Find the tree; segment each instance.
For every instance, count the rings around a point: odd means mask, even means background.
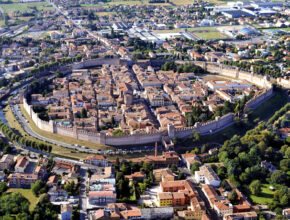
[[[29,213],[29,201],[23,196],[19,193],[8,193],[10,194],[6,194],[0,197],[0,216],[8,215],[13,214],[11,215],[16,215],[20,213]]]
[[[255,180],[253,181],[252,181],[249,187],[250,190],[252,194],[257,195],[259,195],[261,192],[261,185],[262,187],[260,180]]]
[[[232,191],[229,196],[229,199],[232,204],[237,204],[238,200],[238,196],[235,190],[232,190]]]
[[[88,177],[90,178],[91,177],[93,173],[91,169],[87,169]]]
[[[200,140],[200,133],[195,130],[193,132],[193,142],[199,142]]]
[[[43,192],[43,190],[42,190],[45,186],[44,182],[40,180],[37,180],[33,185],[32,183],[31,189],[34,195],[37,196]]]
[[[87,110],[84,108],[82,108],[81,113],[81,118],[87,118]]]
[[[281,199],[280,202],[281,206],[282,206],[284,207],[288,205],[288,195],[286,194],[284,194]]]
[[[120,161],[118,156],[116,159],[115,166],[115,170],[118,171],[120,167]]]
[[[172,164],[170,168],[172,171],[172,172],[176,172],[178,170],[176,165],[174,164]]]
[[[145,191],[147,187],[147,184],[145,183],[138,183],[140,190],[140,191],[142,195]]]
[[[201,151],[202,154],[207,152],[210,146],[208,145],[210,144],[204,144],[203,146],[202,144]]]
[[[290,168],[290,159],[284,159],[280,161],[280,168],[285,171],[288,171]]]
[[[178,175],[178,180],[182,180],[185,179],[185,174],[183,172],[179,172]]]
[[[285,152],[285,157],[289,159],[290,159],[290,148],[289,146]]]
[[[116,122],[114,116],[112,116],[111,119],[111,123],[113,127],[115,126]]]
[[[29,214],[25,213],[20,213],[16,215],[16,220],[29,220]]]
[[[273,174],[272,172],[271,178],[271,182],[275,184],[285,184],[286,182],[286,176],[283,171],[279,170],[275,171]]]
[[[0,197],[8,188],[5,182],[1,182],[3,183],[0,183]]]
[[[192,174],[194,175],[196,170],[197,171],[198,171],[200,166],[200,163],[196,162],[194,162],[194,163],[191,168],[192,169],[190,169]]]
[[[178,142],[178,137],[175,136],[173,139],[173,143],[175,146]]]

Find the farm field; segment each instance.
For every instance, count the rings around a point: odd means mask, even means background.
[[[17,11],[22,12],[28,11],[30,7],[36,7],[38,11],[39,10],[52,10],[53,8],[49,6],[48,5],[50,4],[41,2],[29,3],[24,3],[14,2],[12,3],[8,3],[10,4],[4,3],[0,3],[0,7],[2,8],[4,12],[10,14]]]
[[[96,15],[100,17],[105,16],[109,16],[110,15],[117,14],[114,12],[97,12]]]

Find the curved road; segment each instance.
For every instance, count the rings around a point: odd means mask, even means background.
[[[14,114],[15,115],[25,131],[30,135],[34,137],[43,141],[51,143],[57,145],[67,148],[71,149],[88,153],[92,153],[99,154],[100,152],[98,150],[82,148],[77,147],[69,144],[51,139],[44,137],[38,134],[31,129],[30,125],[26,122],[26,118],[23,115],[20,109],[20,106],[18,105],[11,105],[11,108]]]

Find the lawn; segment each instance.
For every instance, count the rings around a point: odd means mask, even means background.
[[[105,149],[107,150],[111,149],[115,149],[114,148],[109,146],[91,142],[80,140],[73,138],[56,134],[55,134],[39,129],[28,115],[26,111],[24,109],[22,104],[21,106],[21,110],[22,112],[29,122],[29,124],[32,130],[42,136],[48,138],[56,140],[62,142],[70,144],[77,144],[81,146],[85,146],[94,149]]]
[[[265,205],[270,202],[271,202],[273,198],[274,190],[272,190],[268,187],[272,186],[269,184],[262,184],[262,189],[261,187],[262,191],[261,194],[259,196],[251,195],[250,196],[250,197],[253,202],[253,203],[258,204],[265,204]]]
[[[39,196],[39,197],[34,196],[34,195],[31,190],[31,189],[14,188],[10,188],[7,192],[14,193],[18,193],[22,194],[25,198],[29,200],[30,204],[29,208],[31,212],[32,210],[33,212],[33,210],[39,201],[44,195],[44,194]]]
[[[24,130],[20,124],[16,119],[11,110],[10,106],[6,106],[3,110],[6,119],[9,125],[13,130],[14,128],[14,132],[19,134],[24,137],[30,140],[37,141],[42,143],[46,143],[44,142],[39,140],[27,134]],[[52,152],[50,153],[57,155],[71,158],[76,159],[82,159],[86,158],[89,154],[85,153],[71,151],[70,149],[64,148],[53,144],[49,144],[52,146]]]
[[[257,118],[258,118],[261,120],[266,121],[277,111],[281,108],[286,104],[288,100],[288,96],[286,94],[279,90],[280,91],[276,91],[273,97],[272,97],[266,102],[261,105],[253,111],[252,112],[250,115],[250,119],[253,120]]]

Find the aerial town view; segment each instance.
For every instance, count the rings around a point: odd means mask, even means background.
[[[242,1],[236,0],[0,0],[0,220],[107,220],[131,219],[238,220],[290,220],[290,0],[276,0]]]

